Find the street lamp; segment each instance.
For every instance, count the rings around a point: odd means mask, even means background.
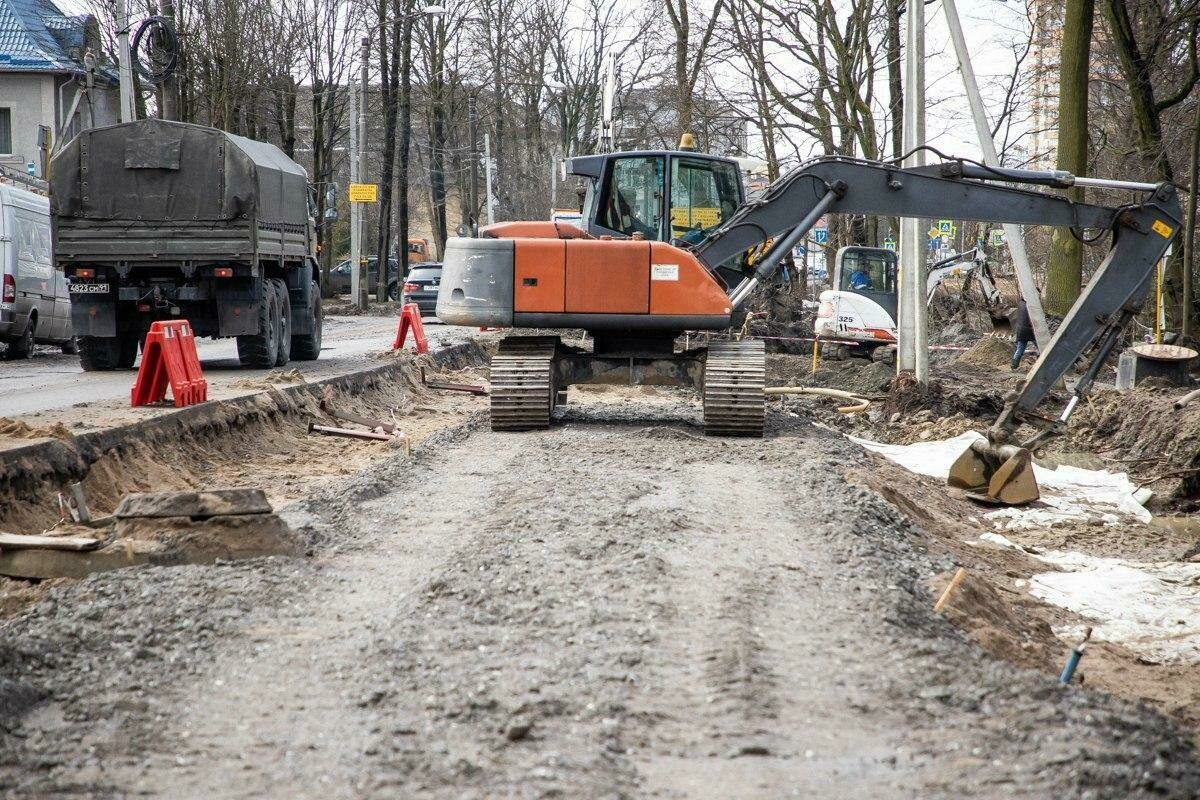
[[[360,40],[362,45],[359,85],[357,91],[351,93],[350,102],[351,137],[350,178],[351,185],[358,185],[361,179],[366,178],[367,91],[371,34],[383,26],[421,17],[436,18],[446,16],[447,8],[439,4],[430,4],[412,13],[376,22],[367,28],[367,35]],[[351,221],[351,292],[356,307],[364,311],[368,306],[367,270],[362,254],[363,227],[364,215],[361,207],[363,201],[356,201],[352,194],[350,201]],[[377,267],[380,271],[380,277],[386,281],[387,268],[389,261],[388,254],[377,254]]]

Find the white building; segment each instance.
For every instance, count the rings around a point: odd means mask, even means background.
[[[55,135],[61,132],[66,139],[82,128],[111,124],[118,121],[119,97],[114,78],[108,71],[99,68],[94,74],[94,89],[80,97],[76,112],[70,120],[64,120],[86,73],[84,57],[89,50],[99,58],[102,50],[97,19],[90,15],[67,16],[50,0],[0,0],[0,164],[43,178]]]

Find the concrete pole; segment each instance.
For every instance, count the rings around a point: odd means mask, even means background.
[[[357,171],[360,181],[367,182],[366,146],[367,142],[368,62],[370,54],[370,37],[363,37],[361,43],[359,97],[357,122],[358,136],[357,158],[359,162]],[[360,256],[353,268],[358,276],[358,286],[354,293],[357,307],[364,310],[368,308],[369,298],[367,271],[363,250],[365,239],[365,209],[363,204],[357,204],[359,208],[356,225],[358,233]],[[381,257],[377,268],[386,270],[386,257]]]
[[[468,113],[470,148],[470,216],[469,223],[472,237],[478,234],[478,166],[479,154],[478,150],[477,97],[475,90],[471,90],[468,96]]]
[[[901,220],[900,241],[900,294],[898,306],[899,337],[897,367],[899,371],[913,371],[921,384],[928,380],[927,308],[925,300],[925,244],[922,219],[905,218]],[[925,144],[925,87],[924,0],[907,0],[907,39],[905,54],[903,150],[907,153]],[[910,155],[904,163],[905,167],[923,166],[925,162],[924,150]]]
[[[999,166],[1000,164],[962,28],[955,0],[944,0],[944,9],[976,129],[984,163],[990,166]],[[1003,228],[1007,245],[1013,262],[1019,288],[1026,305],[1040,353],[1048,346],[1050,336],[1040,296],[1036,286],[1020,226],[1006,223]]]
[[[553,213],[557,206],[557,184],[558,180],[557,169],[558,163],[557,152],[555,152],[550,159],[550,212]]]
[[[130,43],[128,0],[117,0],[115,9],[118,40],[118,66],[120,109],[121,122],[130,122],[136,120],[136,112]]]
[[[163,105],[161,111],[162,118],[169,120],[180,120],[179,107],[180,101],[178,80],[173,73],[162,85],[162,99]],[[163,0],[161,7],[163,15],[169,22],[171,26],[177,30],[174,0]]]
[[[359,265],[361,258],[360,230],[358,223],[361,207],[359,203],[350,200],[350,255],[351,299],[357,307],[366,282],[360,279]],[[359,88],[355,87],[349,94],[350,162],[350,185],[359,183],[359,154],[360,144],[359,140],[358,115]]]
[[[485,132],[484,137],[485,184],[485,199],[486,215],[487,225],[495,224],[493,198],[493,166],[490,151],[490,135]]]

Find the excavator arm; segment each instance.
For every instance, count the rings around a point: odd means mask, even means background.
[[[730,219],[693,249],[694,255],[710,269],[771,238],[775,243],[729,295],[735,310],[745,303],[756,285],[770,279],[782,260],[825,213],[937,218],[1070,228],[1082,240],[1092,242],[1109,235],[1109,252],[1024,381],[988,433],[989,446],[977,448],[959,483],[973,489],[986,488],[989,497],[1011,503],[1014,498],[1035,499],[1038,492],[1016,486],[1028,471],[1029,450],[1045,437],[1061,431],[1080,397],[1085,394],[1148,293],[1155,266],[1162,259],[1180,227],[1181,210],[1175,187],[1170,183],[1152,184],[1079,178],[1064,172],[994,168],[966,161],[949,161],[916,169],[840,157],[824,157],[806,163],[773,183],[759,200],[742,206]],[[1132,191],[1143,195],[1139,201],[1114,207],[1075,202],[1063,197],[1017,187],[1013,184],[1054,187],[1089,186]],[[1035,409],[1075,363],[1092,349],[1091,356],[1066,409],[1057,418],[1038,415]],[[1017,446],[1017,430],[1023,422],[1039,428],[1037,435]]]

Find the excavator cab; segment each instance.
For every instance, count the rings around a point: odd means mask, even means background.
[[[583,180],[582,226],[591,235],[618,238],[636,238],[687,245],[697,244],[729,218],[743,204],[744,192],[738,163],[732,159],[691,151],[636,151],[599,154],[572,158],[567,161],[567,172]],[[732,266],[734,282],[741,277],[741,263]]]
[[[839,291],[855,293],[867,298],[885,310],[894,321],[897,313],[897,283],[898,261],[896,253],[888,249],[860,246],[848,246],[840,249],[836,255],[834,281]]]

